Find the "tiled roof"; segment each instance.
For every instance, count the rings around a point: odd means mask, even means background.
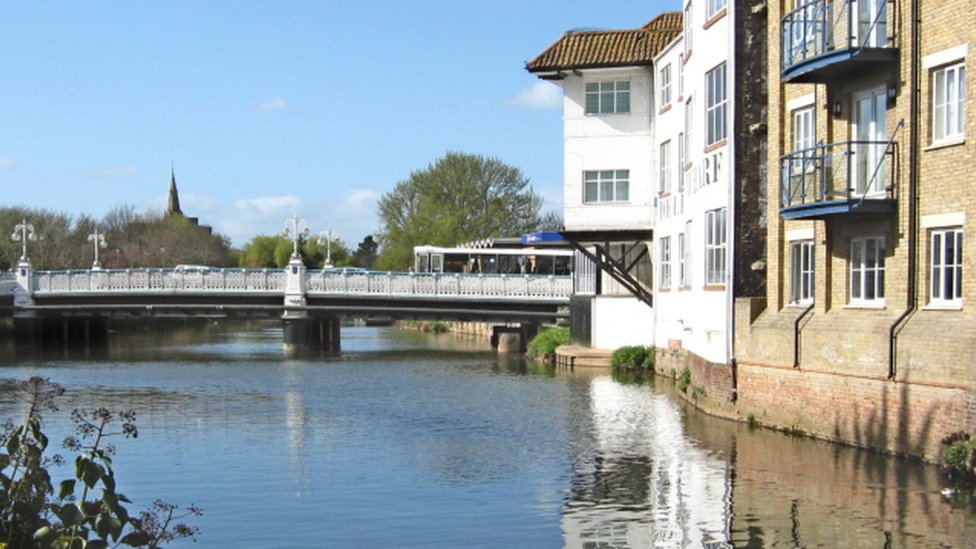
[[[603,67],[646,65],[651,63],[654,57],[681,32],[682,13],[678,12],[667,12],[658,16],[639,29],[631,30],[571,32],[565,34],[534,59],[526,64],[526,69],[530,72],[538,72]]]

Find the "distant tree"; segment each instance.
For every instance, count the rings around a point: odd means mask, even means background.
[[[273,268],[278,266],[276,260],[275,251],[280,242],[291,243],[282,236],[254,236],[245,247],[240,258],[239,264],[241,267],[260,268]]]
[[[35,269],[57,269],[90,268],[94,258],[93,243],[87,239],[97,229],[104,235],[107,246],[101,253],[100,261],[105,268],[151,267],[165,267],[181,263],[204,264],[219,266],[233,266],[229,241],[224,235],[213,234],[181,216],[164,217],[161,213],[148,212],[136,213],[131,207],[119,206],[98,222],[86,214],[74,220],[67,214],[38,209],[18,208],[0,208],[0,229],[8,235],[12,233],[16,225],[24,221],[33,226],[36,240],[28,242],[28,256]],[[18,261],[22,250],[22,243],[8,238],[0,238],[0,268],[8,269]]]
[[[352,263],[353,265],[372,269],[376,261],[379,249],[379,245],[374,239],[372,235],[367,235],[359,244],[356,251],[352,254]]]
[[[382,246],[376,265],[384,269],[407,269],[412,263],[412,247],[419,244],[450,245],[489,237],[516,236],[537,230],[542,222],[539,214],[542,198],[530,188],[529,181],[519,169],[505,164],[498,159],[463,153],[450,152],[423,170],[412,172],[407,180],[398,182],[393,190],[380,198],[378,211],[383,227],[378,236]]]
[[[312,238],[308,240],[300,251],[303,257],[303,261],[306,267],[318,269],[323,267],[329,252],[329,243],[320,241],[318,238]],[[338,267],[351,265],[352,257],[347,247],[341,239],[334,239],[331,242],[331,258],[333,265]]]

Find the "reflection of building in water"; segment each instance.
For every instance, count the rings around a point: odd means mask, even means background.
[[[725,460],[685,440],[681,414],[664,395],[648,399],[647,388],[621,385],[606,377],[592,379],[586,394],[579,397],[588,399],[592,422],[573,435],[592,438],[593,456],[583,456],[575,466],[572,490],[565,503],[562,523],[566,546],[644,547],[665,548],[692,547],[731,547],[727,543],[731,518],[731,503],[729,495],[730,472]]]

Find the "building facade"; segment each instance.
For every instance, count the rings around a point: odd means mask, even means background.
[[[973,6],[965,0],[816,0],[769,2],[768,230],[766,295],[764,300],[739,300],[736,307],[737,413],[830,439],[937,459],[940,441],[952,432],[976,430],[976,308],[976,265],[964,246],[976,229],[976,190],[965,168],[976,158],[973,86],[965,86],[976,30],[969,16]]]
[[[682,11],[665,13],[635,30],[568,33],[527,65],[529,71],[564,88],[564,234],[580,251],[573,315],[573,338],[594,347],[612,349],[630,343],[657,346],[661,371],[679,371],[694,364],[704,375],[732,381],[734,297],[763,295],[764,275],[755,269],[765,252],[763,151],[765,58],[762,43],[766,15],[761,3],[693,0],[681,4]]]

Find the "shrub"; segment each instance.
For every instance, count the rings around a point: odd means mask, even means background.
[[[558,346],[570,343],[570,333],[569,328],[563,327],[546,329],[539,333],[528,342],[527,347],[527,354],[532,357],[539,359],[549,359],[555,356],[555,350]]]
[[[976,445],[976,439],[970,438],[966,438],[952,441],[943,451],[942,455],[944,463],[951,470],[960,473],[970,474],[971,460],[971,456]]]
[[[688,388],[691,384],[691,372],[689,368],[685,367],[681,372],[679,376],[677,381],[677,385],[678,389],[682,392],[686,392]]]
[[[618,371],[621,369],[652,369],[654,364],[654,354],[652,348],[643,346],[627,346],[616,349],[611,356],[611,367],[613,371]]]
[[[54,486],[48,471],[49,466],[64,463],[60,456],[46,457],[49,439],[42,431],[42,412],[56,412],[55,399],[63,394],[63,388],[43,378],[34,377],[18,386],[18,397],[26,404],[27,413],[21,426],[7,420],[0,432],[0,547],[105,548],[122,544],[134,547],[155,547],[178,538],[193,538],[198,532],[196,528],[175,521],[187,516],[201,514],[193,505],[186,512],[177,512],[177,506],[157,500],[150,511],[144,511],[133,517],[122,503],[131,503],[125,496],[117,492],[112,459],[114,447],[106,441],[117,436],[136,438],[135,413],[131,411],[115,412],[102,408],[72,411],[72,419],[76,426],[77,437],[69,437],[64,444],[65,448],[78,452],[74,469],[75,478],[67,479]]]

